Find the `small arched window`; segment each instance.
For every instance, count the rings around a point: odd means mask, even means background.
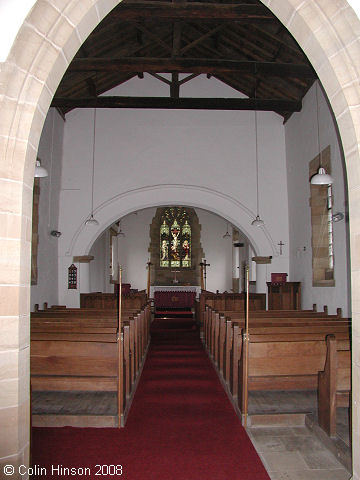
[[[164,212],[161,218],[160,231],[160,267],[180,267],[187,268],[191,267],[191,227],[189,221],[189,215],[183,207],[168,207]]]

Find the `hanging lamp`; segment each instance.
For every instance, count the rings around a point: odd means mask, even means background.
[[[319,117],[319,113],[318,90],[318,82],[316,82],[316,86],[315,90],[316,94],[316,106],[317,128],[317,138],[319,157],[319,168],[317,173],[311,177],[310,183],[313,185],[331,185],[334,181],[332,176],[327,173],[321,162],[322,156],[320,149],[320,138]]]
[[[230,238],[231,236],[229,232],[228,231],[229,224],[227,222],[227,228],[226,232],[223,236],[223,238]]]
[[[252,227],[253,226],[259,227],[264,225],[264,221],[260,218],[259,211],[259,189],[258,168],[258,134],[257,119],[257,115],[256,104],[255,107],[255,141],[256,163],[256,184],[257,206],[257,213],[256,217],[251,223]],[[255,100],[256,98],[256,87],[255,89]]]
[[[93,140],[92,161],[92,184],[91,205],[91,214],[89,218],[85,221],[85,225],[90,226],[95,226],[99,225],[99,223],[94,217],[93,212],[94,190],[94,177],[95,155],[95,143],[96,121],[96,106],[94,109],[93,136]]]
[[[48,177],[48,171],[43,167],[42,167],[39,159],[37,159],[34,173],[34,177],[37,178],[41,178]]]

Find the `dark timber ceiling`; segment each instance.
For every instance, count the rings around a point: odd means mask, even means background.
[[[64,114],[74,108],[179,108],[269,110],[281,114],[285,120],[295,111],[300,111],[302,99],[316,78],[315,73],[306,57],[287,30],[259,0],[248,0],[244,2],[174,1],[149,1],[123,0],[97,27],[89,36],[71,63],[60,84],[52,103]],[[168,84],[169,97],[98,97],[103,93],[137,76],[142,78],[145,72]],[[181,85],[199,75],[214,77],[249,98],[181,98]]]

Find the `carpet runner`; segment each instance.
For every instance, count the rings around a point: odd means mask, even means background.
[[[254,448],[233,409],[203,348],[194,321],[186,317],[182,323],[178,317],[174,325],[171,320],[156,319],[151,326],[152,343],[125,429],[101,428],[33,428],[33,465],[38,474],[33,477],[41,479],[80,478],[90,479],[105,478],[136,480],[270,480]]]

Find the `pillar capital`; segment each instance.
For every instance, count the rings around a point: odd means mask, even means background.
[[[74,256],[73,259],[73,263],[90,263],[94,258],[94,256],[89,255],[86,255],[82,256]]]
[[[254,256],[253,258],[252,256],[252,261],[253,261],[257,264],[271,264],[272,260],[272,256]]]

